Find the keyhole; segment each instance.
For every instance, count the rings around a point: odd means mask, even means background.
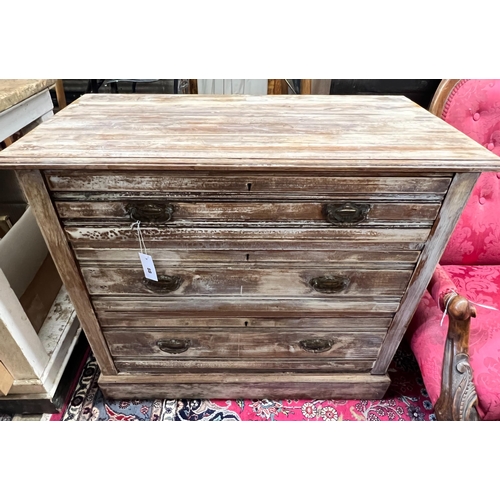
[[[251,191],[252,185],[252,183],[247,183],[247,187],[248,191]]]
[[[247,252],[246,257],[246,261],[249,261],[249,255]]]
[[[245,321],[244,324],[246,328],[248,325],[248,321]]]

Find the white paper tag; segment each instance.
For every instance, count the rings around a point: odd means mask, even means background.
[[[144,272],[146,278],[156,281],[158,281],[156,270],[153,261],[152,257],[146,254],[139,252],[138,255],[139,255]]]

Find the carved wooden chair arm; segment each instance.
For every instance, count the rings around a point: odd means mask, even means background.
[[[477,395],[475,386],[473,382],[473,376],[468,354],[470,325],[471,318],[476,316],[475,307],[464,297],[451,291],[442,298],[447,306],[447,312],[449,319],[448,333],[445,346],[442,373],[441,392],[435,407],[436,419],[441,420],[478,420],[477,405]]]

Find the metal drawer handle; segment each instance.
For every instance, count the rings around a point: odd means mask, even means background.
[[[308,339],[299,341],[299,346],[304,350],[309,352],[318,353],[325,352],[331,349],[334,343],[333,339],[319,338],[314,339]]]
[[[368,204],[363,204],[348,202],[346,203],[336,203],[326,204],[325,209],[325,213],[327,221],[336,225],[353,225],[366,220],[368,213],[372,207]]]
[[[125,207],[130,219],[136,222],[147,223],[162,223],[171,221],[174,210],[174,206],[169,204],[149,203],[136,203],[132,204],[129,204]]]
[[[183,280],[178,276],[158,275],[158,281],[151,280],[147,278],[143,278],[142,281],[145,287],[150,290],[157,293],[169,293],[177,290],[180,286]]]
[[[316,291],[323,293],[338,293],[348,288],[350,281],[349,277],[342,276],[323,276],[321,277],[312,278],[309,282],[310,286]]]
[[[172,354],[179,354],[188,350],[191,345],[191,341],[187,339],[166,339],[164,340],[160,340],[156,343],[160,350]]]

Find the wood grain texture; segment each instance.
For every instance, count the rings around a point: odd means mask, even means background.
[[[372,372],[376,374],[381,374],[386,372],[400,342],[412,318],[414,311],[420,300],[452,233],[479,175],[475,173],[467,173],[465,174],[457,174],[452,182],[449,191],[425,248],[422,253],[408,288],[401,301],[401,306],[389,329]]]
[[[7,396],[11,389],[14,382],[14,378],[1,361],[0,362],[0,396]]]
[[[295,359],[341,358],[339,359],[366,358],[375,359],[386,331],[366,333],[360,332],[344,333],[340,331],[328,331],[273,329],[249,329],[244,327],[237,329],[173,329],[131,329],[121,330],[115,329],[105,330],[104,334],[113,356],[132,357],[152,356],[158,358],[189,359],[193,358],[262,359],[272,358]],[[324,352],[311,353],[301,348],[299,341],[311,339],[329,340],[333,343],[331,348]],[[179,339],[190,344],[187,350],[179,354],[166,352],[160,349],[158,342],[166,339]]]
[[[0,112],[10,108],[31,97],[47,89],[55,84],[57,80],[51,79],[0,79]]]
[[[440,395],[434,406],[437,420],[454,421],[479,421],[478,407],[478,396],[474,382],[473,371],[469,361],[469,339],[471,318],[476,316],[476,307],[463,296],[449,294],[443,297],[445,304],[449,304],[448,309],[449,323],[444,352]]]
[[[269,359],[195,359],[161,359],[153,357],[115,357],[115,365],[120,373],[135,374],[166,374],[175,373],[179,374],[184,372],[201,374],[218,372],[223,371],[237,373],[293,372],[298,374],[302,372],[337,373],[369,373],[373,365],[375,358],[361,359],[343,359],[337,358],[333,359],[325,358],[293,360],[283,358]]]
[[[199,374],[182,374],[154,375],[136,375],[100,376],[98,383],[105,396],[112,399],[128,398],[132,393],[135,397],[143,399],[161,397],[165,398],[238,399],[244,398],[257,399],[346,399],[350,398],[363,399],[379,399],[383,397],[390,383],[389,377],[355,373],[345,374],[261,373],[253,374],[243,373],[239,374],[225,373],[205,374],[202,379]]]
[[[63,80],[59,79],[57,79],[55,85],[56,96],[57,100],[59,109],[60,110],[64,109],[67,105],[67,103],[65,93]]]
[[[255,266],[275,268],[290,267],[314,267],[332,264],[339,268],[355,265],[362,265],[374,269],[378,268],[389,269],[413,269],[420,253],[416,251],[401,252],[348,250],[344,251],[329,250],[321,251],[312,250],[304,251],[267,251],[255,250],[251,252],[224,250],[207,251],[199,250],[169,250],[158,247],[153,254],[155,265],[174,267],[190,266],[192,262],[207,267],[218,267],[229,264],[236,266]],[[138,260],[137,248],[108,249],[76,248],[75,253],[80,266],[84,267],[105,266],[113,267],[117,263],[127,263],[132,266],[137,264]]]
[[[33,210],[43,236],[68,293],[74,306],[75,310],[88,338],[90,344],[103,373],[108,374],[116,373],[112,359],[103,337],[83,280],[71,250],[65,237],[41,175],[39,171],[18,171],[17,175],[26,197]]]
[[[460,80],[461,79],[443,79],[440,83],[434,95],[429,107],[429,111],[438,117],[441,117],[447,100],[453,89]]]
[[[140,299],[124,296],[117,297],[101,297],[93,299],[93,304],[99,317],[104,312],[108,311],[130,313],[143,316],[172,317],[176,318],[197,316],[206,318],[229,317],[269,317],[286,316],[299,318],[304,317],[323,317],[334,316],[340,313],[354,315],[386,316],[395,313],[399,306],[399,300],[389,298],[385,301],[368,301],[363,298],[357,300],[339,297],[331,298],[316,297],[305,300],[301,298],[247,298],[243,296],[229,297],[209,297],[199,296],[195,302],[192,297],[173,297],[165,298],[151,297]]]
[[[258,198],[274,199],[295,198],[333,199],[337,200],[360,199],[400,201],[416,200],[441,202],[451,182],[451,176],[423,177],[404,175],[397,176],[381,175],[377,176],[357,175],[311,175],[304,172],[300,175],[279,174],[269,175],[252,172],[241,172],[237,174],[227,172],[223,174],[209,173],[172,172],[167,175],[161,172],[144,171],[128,172],[88,172],[80,170],[72,171],[47,171],[46,176],[48,186],[57,199],[96,201],[103,199],[112,200],[114,192],[121,199],[137,197],[165,199],[221,198],[225,199],[229,196],[248,200]],[[71,197],[70,192],[78,192],[76,196]]]
[[[173,208],[172,221],[180,223],[214,223],[231,224],[239,222],[267,222],[275,225],[314,222],[327,226],[331,225],[325,213],[328,203],[312,203],[308,202],[290,203],[224,202],[179,202],[169,203]],[[441,205],[434,203],[365,203],[369,200],[361,200],[370,207],[367,219],[355,224],[359,226],[368,226],[372,225],[431,226]],[[59,202],[55,204],[59,217],[68,222],[96,222],[103,226],[119,222],[129,224],[134,222],[129,213],[131,205],[141,206],[142,202],[126,201],[117,202],[81,202],[77,201]],[[158,206],[168,203],[168,198],[149,202]]]
[[[399,251],[421,250],[430,233],[430,228],[380,228],[376,227],[356,228],[333,228],[329,227],[315,228],[287,228],[258,226],[254,227],[212,227],[208,226],[196,227],[178,227],[175,223],[164,227],[147,227],[140,229],[148,250],[152,251],[157,248],[184,250],[188,249],[211,250],[308,250],[312,248],[319,250],[333,249],[338,250],[358,250],[362,248],[366,251],[376,250]],[[102,227],[89,225],[84,227],[76,226],[65,226],[64,231],[74,248],[139,248],[136,230],[129,227]]]
[[[163,314],[153,308],[146,313],[138,314],[132,309],[115,311],[108,309],[104,309],[99,312],[99,319],[103,329],[110,328],[145,328],[149,329],[164,328],[170,328],[180,330],[184,328],[209,328],[226,329],[233,328],[264,329],[287,328],[291,330],[304,329],[310,329],[334,331],[341,331],[345,333],[386,331],[392,320],[392,315],[388,313],[375,313],[359,311],[348,313],[331,311],[327,317],[265,317],[240,315],[235,317],[228,316],[224,317],[189,316],[179,317]]]
[[[311,90],[312,84],[311,79],[302,79],[301,81],[300,90],[300,94],[305,95],[309,95],[312,93]]]
[[[81,293],[82,309],[92,317],[90,338],[98,342],[112,368],[100,378],[101,387],[110,397],[202,397],[381,398],[388,386],[387,368],[480,171],[500,169],[500,159],[441,120],[402,97],[368,96],[164,96],[132,94],[85,96],[0,154],[0,168],[42,169],[53,198],[33,199],[49,228],[60,223],[57,234]],[[137,233],[130,227],[130,203],[171,203],[174,219],[160,225],[144,224],[142,236],[160,274],[179,276],[180,288],[163,296],[141,287]],[[297,351],[298,341],[334,337],[338,341],[321,354]],[[311,279],[323,276],[347,281],[333,295],[312,290]],[[357,221],[339,226],[325,205],[349,202],[343,216]],[[370,205],[367,218],[355,214],[353,203]],[[165,351],[178,344],[187,350],[177,354]]]
[[[247,267],[205,268],[201,267],[185,268],[172,268],[156,266],[157,275],[173,276],[180,279],[180,286],[167,294],[151,290],[143,282],[144,272],[138,259],[135,266],[115,267],[82,267],[82,273],[91,296],[135,296],[144,300],[148,297],[163,297],[165,301],[172,297],[195,297],[205,296],[216,297],[221,296],[238,297],[242,299],[255,297],[260,298],[267,297],[272,300],[283,297],[306,298],[330,297],[334,300],[339,297],[377,297],[382,299],[399,298],[405,290],[412,273],[412,270],[395,270],[351,268],[336,269],[335,265],[305,269],[260,269],[256,267]],[[347,280],[337,293],[323,293],[314,289],[309,281],[326,276]]]
[[[60,112],[52,119],[2,152],[0,159],[0,168],[49,168],[59,165],[69,168],[123,168],[144,169],[153,165],[162,170],[181,168],[214,170],[222,168],[233,170],[245,164],[251,170],[275,168],[284,170],[295,169],[304,171],[310,168],[331,170],[364,164],[373,171],[393,168],[422,171],[432,165],[435,172],[476,171],[500,168],[500,158],[403,96],[212,96],[192,95],[86,94]]]

